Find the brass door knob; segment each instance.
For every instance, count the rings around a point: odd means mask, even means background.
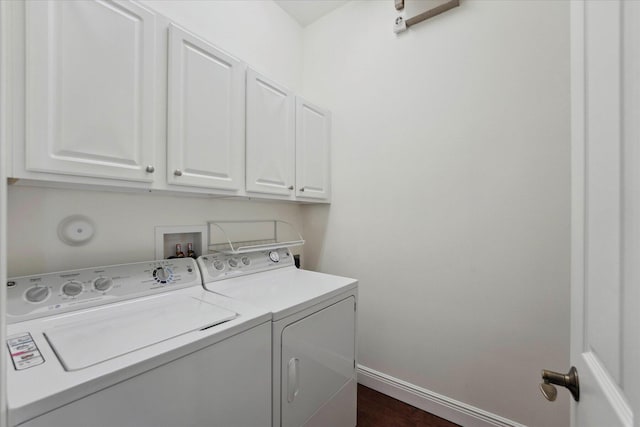
[[[545,398],[550,401],[555,401],[557,394],[557,390],[554,385],[562,386],[569,390],[575,401],[579,401],[580,394],[578,374],[576,368],[572,366],[570,370],[567,374],[563,374],[547,370],[542,370],[542,375],[543,383],[540,384],[540,389]]]

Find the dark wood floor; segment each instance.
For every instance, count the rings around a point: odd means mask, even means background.
[[[358,384],[358,396],[357,403],[358,409],[357,427],[459,427],[459,426],[427,412],[421,410],[366,387]]]

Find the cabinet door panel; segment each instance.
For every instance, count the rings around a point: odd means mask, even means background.
[[[295,110],[294,97],[292,93],[261,76],[252,70],[247,70],[247,139],[246,143],[247,191],[288,196],[293,194],[294,178],[295,146]]]
[[[245,95],[244,79],[245,67],[243,63],[200,39],[172,25],[169,30],[169,103],[168,126],[168,183],[239,191],[244,185],[244,117]]]
[[[349,381],[355,378],[355,298],[350,297],[285,327],[282,333],[281,386],[281,426],[288,427],[301,426]]]
[[[300,197],[327,200],[330,195],[329,156],[331,123],[331,117],[328,111],[315,106],[298,97],[296,103],[296,196]]]
[[[26,170],[151,182],[153,175],[145,171],[148,165],[153,166],[155,155],[154,151],[155,17],[151,12],[133,3],[104,1],[61,1],[41,2],[31,1],[26,4]]]

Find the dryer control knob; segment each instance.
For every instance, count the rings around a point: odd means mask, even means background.
[[[280,257],[278,252],[276,251],[271,251],[270,253],[269,251],[269,256],[270,260],[276,263],[280,261]]]
[[[223,262],[219,260],[215,260],[213,263],[214,268],[219,271],[220,271],[224,269],[224,264]]]
[[[244,265],[246,266],[250,265],[251,261],[249,257],[245,256],[241,258],[241,260]]]
[[[228,260],[228,263],[230,267],[235,268],[238,266],[238,262],[237,259],[233,258],[232,258]]]
[[[28,302],[36,303],[44,301],[49,295],[50,292],[48,287],[32,287],[26,291],[25,296]]]
[[[100,277],[100,278],[95,279],[93,285],[95,290],[99,291],[104,292],[108,291],[112,286],[113,282],[111,278],[104,277]]]
[[[62,291],[65,295],[73,297],[78,295],[83,292],[83,287],[82,283],[74,281],[73,281],[65,283],[62,287]]]

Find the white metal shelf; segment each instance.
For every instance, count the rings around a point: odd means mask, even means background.
[[[264,250],[270,250],[303,245],[305,241],[297,230],[290,223],[279,220],[241,220],[237,221],[207,221],[209,234],[208,251],[213,252],[221,252],[231,254],[238,254]]]

